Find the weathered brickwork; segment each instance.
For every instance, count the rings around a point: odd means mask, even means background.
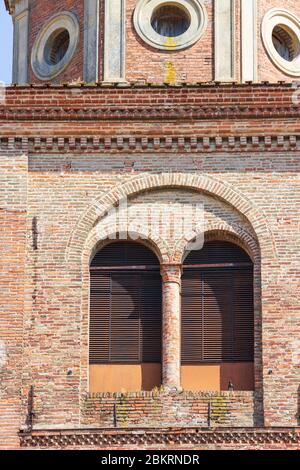
[[[4,154],[0,150],[0,164],[1,168],[0,179],[1,184],[0,207],[0,228],[1,234],[0,249],[1,253],[0,262],[0,303],[1,307],[0,324],[0,429],[0,447],[18,446],[17,432],[22,421],[22,415],[20,398],[21,390],[23,327],[24,298],[25,282],[24,270],[25,266],[26,224],[26,215],[27,207],[26,203],[27,191],[27,156],[19,152],[8,152]]]
[[[149,429],[125,430],[79,431],[50,432],[36,431],[31,434],[20,434],[21,444],[23,448],[60,449],[78,449],[121,450],[142,449],[163,450],[246,450],[298,450],[300,440],[299,431],[292,428],[261,429],[241,428],[237,430],[233,428],[224,428],[220,430],[205,430],[197,428],[178,429],[174,428],[172,430],[166,429]]]
[[[82,402],[82,425],[99,428],[112,428],[116,427],[125,428],[155,428],[159,420],[161,428],[174,427],[228,427],[232,426],[241,427],[253,427],[256,423],[253,392],[224,392],[220,394],[188,393],[162,395],[160,392],[147,393],[140,394],[116,394],[112,395],[106,394],[99,394],[85,397]]]
[[[258,0],[258,83],[214,83],[213,1],[205,1],[209,19],[207,30],[199,43],[176,53],[160,52],[143,43],[132,27],[133,0],[126,1],[126,83],[99,83],[92,86],[69,84],[83,77],[83,2],[79,1],[40,2],[33,0],[30,11],[30,50],[40,29],[53,13],[66,10],[77,14],[81,29],[79,46],[69,66],[49,84],[41,84],[30,71],[31,86],[11,86],[6,91],[5,103],[0,103],[0,267],[0,448],[90,448],[191,448],[195,449],[242,448],[299,448],[300,408],[300,259],[300,109],[299,92],[291,80],[273,65],[261,43],[260,27],[263,16],[271,7],[282,6],[280,0]],[[154,212],[164,207],[184,210],[190,203],[203,205],[205,240],[225,240],[238,244],[248,252],[254,264],[254,331],[255,343],[254,376],[255,390],[251,392],[191,392],[181,389],[180,363],[180,297],[182,263],[190,237],[179,229],[179,213],[173,217],[170,231],[162,235],[165,219],[147,234],[144,226],[137,226],[136,231],[156,254],[160,262],[163,288],[163,340],[162,389],[147,393],[89,394],[89,264],[94,252],[106,243],[101,238],[114,230],[108,212],[126,196],[131,211]],[[236,1],[235,79],[240,80],[240,8]],[[103,80],[104,4],[100,1],[100,29],[99,80]],[[300,16],[299,1],[287,0],[283,6]],[[180,84],[164,84],[171,69]],[[188,228],[193,229],[197,221],[191,216]],[[285,81],[289,83],[262,83],[262,79],[270,82]]]
[[[125,137],[126,146],[140,135],[146,135],[151,145],[131,152],[129,147],[119,149],[111,147],[112,139],[100,152],[99,140],[90,137],[92,132],[100,138],[111,129],[111,136],[122,129],[121,117],[99,132],[99,124],[90,119],[88,127],[84,121],[61,123],[54,134],[55,122],[50,110],[47,121],[32,120],[11,126],[8,121],[2,121],[4,154],[12,166],[14,176],[23,175],[13,161],[22,149],[29,151],[28,185],[25,209],[27,232],[23,349],[22,370],[9,369],[13,377],[22,372],[22,402],[17,424],[24,427],[27,410],[27,397],[30,387],[34,385],[34,424],[44,427],[76,428],[83,423],[82,399],[88,390],[88,268],[90,256],[98,242],[94,229],[99,221],[105,227],[104,211],[126,194],[133,204],[146,205],[173,200],[184,202],[192,198],[202,201],[206,210],[207,236],[233,237],[247,249],[255,261],[256,273],[256,336],[255,365],[256,389],[264,401],[254,399],[257,421],[268,426],[296,426],[299,418],[299,349],[297,345],[299,329],[299,300],[295,295],[299,288],[299,169],[299,153],[295,117],[288,118],[292,88],[279,86],[265,89],[265,101],[284,100],[286,117],[272,122],[276,139],[257,139],[264,131],[256,132],[258,125],[255,119],[229,122],[218,121],[220,141],[215,136],[205,141],[204,121],[196,120],[185,124],[185,132],[189,140],[195,129],[201,143],[191,152],[190,144],[176,139],[176,146],[168,150],[155,146],[155,122],[132,121],[130,134]],[[59,99],[70,96],[67,90],[25,90],[8,90],[9,102],[1,114],[19,110],[29,98],[28,110],[34,102],[58,93]],[[151,241],[164,264],[180,262],[187,241],[182,240],[168,246],[168,240],[155,239]],[[228,100],[228,91],[248,95],[249,106],[257,106],[252,86],[221,89]],[[239,148],[228,152],[229,142],[225,129],[236,129],[240,138],[233,143]],[[68,127],[75,141],[53,141],[53,136],[65,132]],[[99,91],[88,89],[79,99],[99,98]],[[15,425],[6,429],[9,444],[16,442]],[[245,405],[239,410],[247,426],[249,407]],[[94,209],[95,199],[101,203],[103,215]],[[279,128],[284,129],[284,135],[293,136],[278,140]],[[219,88],[205,89],[212,98]],[[185,96],[197,95],[198,91],[186,89]],[[174,100],[184,92],[180,90],[171,92]],[[6,201],[14,200],[14,192],[8,191]],[[175,137],[180,124],[174,120],[173,130]],[[15,301],[22,305],[23,297],[12,295]],[[14,343],[8,347],[8,355],[13,356]],[[114,96],[124,96],[123,90],[119,90]],[[134,126],[141,128],[138,133],[133,132]],[[15,388],[15,404],[19,394]],[[162,96],[170,89],[161,89]],[[168,132],[160,126],[159,135],[163,132]],[[81,131],[81,141],[76,140]],[[50,132],[50,140],[44,140]]]

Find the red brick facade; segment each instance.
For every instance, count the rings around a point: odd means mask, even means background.
[[[57,85],[81,77],[83,47],[81,41],[69,67],[50,85],[39,83],[30,72],[31,86],[7,88],[4,104],[0,104],[0,159],[1,173],[0,222],[1,226],[0,325],[0,448],[116,447],[207,448],[299,448],[300,404],[300,276],[299,263],[300,241],[300,136],[298,89],[269,60],[260,42],[258,48],[260,80],[284,80],[290,83],[220,84],[213,82],[212,2],[206,2],[209,19],[206,40],[174,55],[177,77],[193,83],[166,85],[164,64],[166,56],[145,46],[135,35],[130,21],[135,1],[127,0],[127,84]],[[175,203],[183,207],[189,201],[204,204],[205,238],[227,240],[239,244],[249,253],[254,264],[255,332],[255,388],[254,392],[193,393],[180,389],[178,340],[181,332],[177,329],[181,266],[188,240],[175,229],[166,237],[150,236],[146,242],[156,253],[161,263],[164,288],[164,337],[169,348],[164,353],[164,375],[171,388],[148,392],[93,395],[89,393],[88,335],[89,323],[89,263],[102,234],[111,230],[106,212],[126,195],[130,205],[146,208]],[[53,13],[53,2],[42,9],[37,0],[31,2],[30,48],[43,22]],[[82,19],[82,2],[55,1],[55,10],[73,10]],[[260,0],[258,11],[259,25],[264,12],[281,2]],[[284,6],[300,15],[298,2],[290,0]],[[135,82],[141,78],[158,84]],[[237,51],[236,70],[240,69]]]

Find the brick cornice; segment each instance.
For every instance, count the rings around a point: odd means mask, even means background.
[[[38,153],[48,153],[77,152],[108,153],[112,152],[116,153],[149,152],[149,153],[158,152],[168,153],[170,152],[197,153],[220,152],[232,153],[237,152],[270,152],[291,151],[300,150],[300,135],[296,134],[292,135],[269,135],[265,136],[253,135],[243,136],[239,135],[233,136],[180,136],[176,135],[170,136],[137,136],[133,135],[115,136],[79,136],[62,137],[36,136],[26,137],[22,136],[10,137],[0,137],[0,151],[14,150]]]
[[[263,119],[298,118],[300,110],[299,99],[294,99],[299,90],[292,84],[265,84],[233,85],[199,84],[173,87],[167,86],[135,86],[130,84],[125,87],[112,86],[78,87],[57,87],[51,86],[23,87],[15,88],[9,86],[6,90],[5,105],[0,106],[0,121],[69,121],[151,121],[160,120],[175,121],[184,120],[190,121],[211,119],[215,120],[234,119]]]
[[[201,446],[206,445],[227,445],[253,447],[261,447],[273,445],[279,445],[287,447],[300,445],[300,428],[264,428],[260,429],[252,428],[245,428],[201,429],[196,428],[166,429],[136,429],[125,429],[121,430],[105,429],[67,430],[62,429],[53,431],[34,431],[30,433],[22,432],[19,434],[20,438],[21,447],[34,448],[66,448],[87,447],[110,448],[122,446],[144,446],[160,445],[165,446],[172,445],[173,447],[185,445]]]

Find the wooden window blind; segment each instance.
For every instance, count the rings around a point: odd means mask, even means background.
[[[153,253],[143,246],[137,244],[117,243],[108,246],[102,253],[98,252],[91,265],[90,278],[90,364],[113,363],[134,363],[161,362],[161,280],[158,261]],[[137,269],[128,269],[135,265]],[[144,264],[142,271],[140,263]]]
[[[182,356],[182,363],[252,362],[254,354],[254,318],[253,295],[253,266],[250,258],[242,249],[232,244],[219,242],[208,242],[200,252],[192,252],[186,260],[182,281],[182,342],[181,346]]]

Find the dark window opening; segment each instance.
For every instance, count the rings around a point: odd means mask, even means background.
[[[295,50],[293,38],[285,29],[280,26],[276,26],[273,31],[272,36],[273,45],[280,56],[287,61],[292,62],[295,57]]]
[[[183,34],[187,31],[190,26],[190,19],[188,13],[184,9],[177,6],[171,5],[167,5],[159,7],[155,10],[151,21],[151,25],[156,32],[162,36],[169,37],[176,37]]]
[[[70,43],[70,36],[68,30],[60,30],[54,32],[49,38],[45,48],[45,58],[46,62],[50,65],[57,65],[65,56],[69,47]]]

